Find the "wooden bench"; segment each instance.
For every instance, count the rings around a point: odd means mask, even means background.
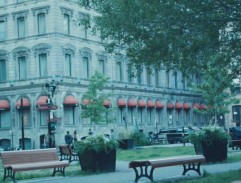
[[[2,159],[2,163],[4,168],[4,172],[3,181],[5,181],[8,177],[12,178],[13,182],[16,182],[15,178],[15,174],[16,172],[33,170],[54,168],[52,175],[53,177],[58,172],[62,173],[63,176],[65,176],[65,168],[70,165],[68,161],[60,161],[58,158],[58,153],[56,148],[51,148],[49,149],[37,149],[33,150],[13,151],[5,151],[1,152]]]
[[[79,159],[77,153],[73,152],[73,151],[70,146],[71,145],[59,145],[58,148],[59,146],[60,154],[60,158],[61,162],[63,160],[68,160],[70,164],[72,161],[79,161]]]
[[[153,183],[153,173],[155,168],[171,166],[179,165],[183,165],[183,174],[181,175],[185,175],[187,171],[192,170],[196,171],[199,175],[201,175],[200,168],[201,163],[206,161],[203,155],[191,155],[189,156],[179,156],[167,158],[158,159],[148,160],[143,160],[131,161],[129,164],[129,168],[133,168],[135,172],[135,182],[137,182],[140,178],[145,177],[152,181]]]
[[[239,149],[241,149],[241,140],[235,139],[233,140],[231,140],[230,139],[229,144],[233,151],[235,148],[236,150]]]

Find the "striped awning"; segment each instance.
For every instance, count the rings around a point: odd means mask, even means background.
[[[3,99],[4,100],[0,100],[0,110],[6,110],[10,109],[10,105],[8,101]]]
[[[71,95],[69,95],[65,97],[63,104],[66,105],[75,105],[75,106],[79,104],[78,100],[73,96]]]
[[[30,107],[30,103],[29,99],[25,98],[22,98],[23,103],[23,107],[24,107],[27,108],[25,107]],[[21,98],[17,100],[19,101],[16,102],[16,107],[19,108],[21,107]]]

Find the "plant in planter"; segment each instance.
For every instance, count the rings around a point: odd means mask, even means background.
[[[118,136],[119,141],[119,145],[121,149],[133,149],[134,145],[133,134],[131,131],[124,129],[126,130],[124,130],[119,133],[119,138]]]
[[[207,162],[215,162],[222,161],[227,159],[227,144],[229,137],[229,136],[225,131],[224,129],[216,125],[210,125],[206,127],[203,127],[202,129],[189,134],[187,137],[188,141],[189,140],[194,144],[195,150],[197,154],[203,154],[205,157]]]
[[[116,165],[116,150],[118,147],[118,143],[114,140],[105,138],[102,136],[90,136],[84,140],[75,142],[75,150],[77,153],[79,157],[81,169],[84,171],[106,171],[110,172],[115,171]]]

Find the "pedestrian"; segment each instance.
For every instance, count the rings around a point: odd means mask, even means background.
[[[89,133],[88,134],[89,136],[93,135],[93,131],[92,133],[91,129],[89,129]]]
[[[71,136],[69,131],[67,131],[67,134],[65,136],[65,143],[69,145],[71,145],[73,141],[73,137]]]
[[[76,142],[80,140],[80,138],[77,130],[75,130],[73,136],[73,141]]]

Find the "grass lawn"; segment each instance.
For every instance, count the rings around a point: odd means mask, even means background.
[[[128,161],[142,159],[151,159],[161,157],[166,157],[182,155],[194,155],[195,153],[193,146],[181,146],[179,147],[163,147],[143,148],[139,148],[131,150],[118,150],[117,155],[117,160]],[[205,176],[199,179],[188,180],[182,181],[177,181],[184,183],[194,183],[198,182],[203,183],[224,183],[229,183],[235,180],[241,180],[241,170],[239,171],[233,171],[231,172],[213,175],[205,174]],[[53,169],[48,169],[46,170],[37,170],[33,171],[21,172],[16,173],[16,179],[19,180],[23,179],[25,180],[34,178],[47,177],[51,177]],[[66,168],[66,176],[82,176],[91,174],[93,173],[87,172],[82,172],[79,163],[73,164]],[[229,153],[227,162],[234,162],[241,161],[241,153]],[[0,160],[0,183],[2,183],[4,168],[3,170],[1,159]],[[6,180],[5,183],[12,182],[9,178],[7,182]],[[101,172],[96,172],[99,173]]]
[[[161,157],[167,157],[181,155],[194,155],[195,153],[194,148],[190,146],[182,146],[178,147],[162,147],[144,148],[139,148],[131,150],[119,150],[117,156],[118,160],[130,161],[133,160],[149,159]]]

